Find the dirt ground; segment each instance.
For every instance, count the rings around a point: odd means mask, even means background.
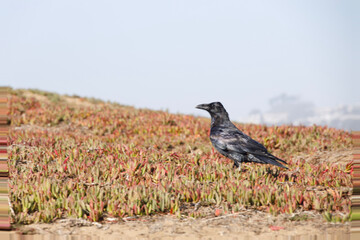
[[[150,217],[116,219],[108,218],[102,223],[92,223],[85,220],[75,219],[67,219],[59,220],[52,224],[37,224],[18,226],[15,233],[24,234],[32,238],[25,238],[23,234],[21,239],[44,239],[35,236],[53,236],[53,239],[78,239],[77,236],[81,239],[104,239],[108,240],[115,239],[185,239],[260,239],[264,240],[277,239],[349,239],[350,223],[338,224],[326,223],[320,214],[311,212],[303,212],[290,215],[286,214],[275,217],[266,213],[254,210],[244,210],[235,214],[229,214],[199,219],[188,218],[180,219],[172,215],[166,215]],[[8,239],[18,239],[14,236]]]

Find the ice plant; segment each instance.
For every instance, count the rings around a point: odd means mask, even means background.
[[[271,127],[251,124],[239,126],[245,133],[256,139],[260,139],[269,150],[289,163],[290,171],[280,171],[275,168],[256,164],[242,172],[234,171],[229,161],[212,150],[208,138],[208,130],[209,120],[192,116],[140,109],[85,98],[62,96],[45,92],[17,90],[12,92],[10,110],[12,118],[9,140],[11,149],[9,155],[11,202],[15,214],[12,218],[13,223],[51,222],[59,218],[76,217],[100,222],[107,216],[118,217],[151,215],[163,213],[196,217],[211,216],[238,211],[244,207],[269,212],[275,215],[305,210],[321,212],[328,221],[346,221],[350,210],[349,190],[351,186],[350,167],[344,163],[335,163],[328,161],[315,162],[307,160],[315,153],[330,153],[351,148],[350,135],[343,131],[320,126],[304,127],[289,126]],[[210,208],[209,213],[200,211],[204,208]]]

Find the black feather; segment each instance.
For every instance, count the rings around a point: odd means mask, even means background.
[[[211,116],[211,124],[210,139],[214,147],[223,155],[233,160],[235,166],[240,166],[242,162],[253,162],[267,164],[271,164],[279,167],[288,168],[280,163],[287,164],[284,160],[278,158],[269,153],[265,147],[261,144],[239,130],[230,120],[228,114],[223,106],[220,102],[214,102],[209,104],[201,104],[196,107],[205,110],[209,112]]]

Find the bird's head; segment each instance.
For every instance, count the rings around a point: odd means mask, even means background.
[[[220,102],[211,102],[213,103],[205,104],[200,104],[196,106],[196,108],[205,110],[209,112],[212,118],[213,117],[217,117],[224,118],[224,117],[228,118],[228,114],[223,106]]]

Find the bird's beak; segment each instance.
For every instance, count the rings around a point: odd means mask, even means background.
[[[209,104],[200,104],[196,106],[196,108],[201,109],[208,111],[209,109]]]

